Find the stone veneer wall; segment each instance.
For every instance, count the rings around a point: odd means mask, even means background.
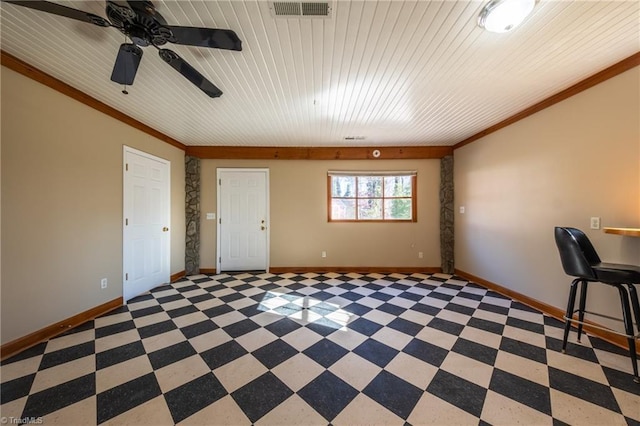
[[[441,259],[441,267],[444,273],[453,274],[454,270],[454,193],[453,170],[453,156],[449,155],[441,159],[440,208],[440,237]]]
[[[199,274],[200,268],[200,201],[200,172],[201,168],[200,159],[187,155],[185,158],[185,187],[186,197],[185,202],[186,236],[185,259],[185,269],[186,275],[192,275]]]

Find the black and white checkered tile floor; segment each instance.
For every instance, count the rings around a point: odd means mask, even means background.
[[[624,350],[589,336],[580,343],[570,343],[567,354],[561,354],[562,323],[517,302],[456,277],[445,275],[240,274],[209,276],[201,275],[155,289],[117,310],[2,362],[1,368],[1,414],[6,422],[22,419],[49,424],[224,424],[331,425],[376,424],[565,424],[587,425],[640,424],[640,386],[632,381],[630,361]]]

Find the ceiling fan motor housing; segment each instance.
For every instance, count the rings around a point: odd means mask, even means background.
[[[167,24],[165,19],[156,11],[151,2],[147,1],[130,1],[125,5],[121,4],[124,2],[107,1],[106,10],[107,18],[137,45],[143,47],[151,45],[160,46],[165,44],[172,39],[173,35],[169,29],[165,27]]]

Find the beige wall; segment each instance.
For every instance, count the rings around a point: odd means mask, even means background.
[[[1,304],[2,344],[118,297],[122,295],[122,169],[123,145],[127,145],[171,161],[172,232],[171,239],[171,273],[184,270],[184,152],[3,67],[2,72],[2,153],[1,160],[2,238],[1,259],[2,293]],[[108,278],[109,286],[104,290],[100,289],[100,278]]]
[[[571,226],[584,229],[604,261],[640,264],[640,238],[622,237],[589,229],[591,216],[601,217],[602,226],[640,227],[640,67],[631,70],[462,148],[455,151],[456,268],[509,288],[560,308],[565,308],[570,280],[563,272],[553,237],[553,226]],[[590,292],[591,310],[620,316],[619,300],[616,291],[595,285]],[[465,206],[466,214],[459,214],[458,206]]]
[[[269,161],[211,160],[202,160],[201,191],[201,268],[216,268],[216,221],[206,219],[206,212],[216,212],[216,168],[221,167],[261,167],[270,169],[270,267],[304,266],[309,267],[327,266],[380,267],[440,267],[439,232],[439,160],[313,161],[302,160],[298,161],[273,160]],[[327,223],[327,170],[418,170],[418,223]],[[321,251],[327,251],[327,258],[321,258]],[[424,253],[423,259],[417,258],[420,251]]]

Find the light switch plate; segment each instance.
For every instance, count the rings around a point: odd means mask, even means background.
[[[206,213],[206,219],[209,220],[215,220],[215,213]]]
[[[465,212],[465,206],[460,206],[459,208],[459,212],[462,214],[466,213]]]

